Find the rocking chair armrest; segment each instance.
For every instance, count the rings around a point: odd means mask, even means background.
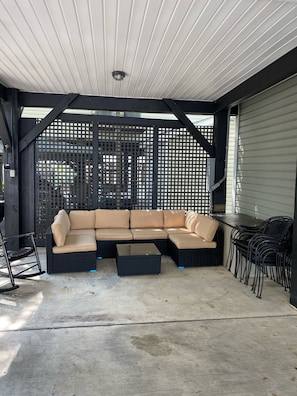
[[[20,238],[25,237],[34,236],[34,232],[27,232],[29,233],[18,234],[20,235],[5,236],[4,239],[6,240]]]

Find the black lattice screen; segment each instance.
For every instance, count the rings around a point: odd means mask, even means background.
[[[153,181],[153,168],[154,164],[153,141],[154,131],[152,127],[122,126],[98,125],[99,169],[98,203],[101,208],[152,208]]]
[[[158,208],[167,209],[191,209],[204,214],[209,213],[210,209],[209,193],[206,188],[206,161],[209,156],[189,133],[186,129],[173,130],[171,129],[161,129],[159,132],[158,155]],[[213,140],[213,128],[203,126],[198,129],[211,144]]]
[[[87,209],[92,207],[93,178],[92,177],[93,155],[92,143],[93,137],[92,124],[84,123],[73,123],[56,120],[42,134],[36,141],[36,187],[35,191],[36,213],[35,224],[37,237],[41,238],[48,226],[59,209],[64,208],[68,211],[72,209]]]
[[[178,129],[100,124],[94,123],[64,122],[57,120],[36,139],[36,190],[35,195],[36,217],[35,221],[37,238],[42,239],[46,229],[59,209],[64,208],[68,211],[73,209],[116,208],[141,209],[151,208],[168,209],[190,209],[205,213],[209,213],[209,194],[206,189],[206,160],[208,156],[186,129]],[[213,127],[200,127],[199,129],[211,144],[213,139]]]

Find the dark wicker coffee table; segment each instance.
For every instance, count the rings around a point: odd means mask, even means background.
[[[117,252],[117,256],[116,261],[118,274],[119,276],[130,275],[157,274],[161,273],[161,253],[153,243],[132,243],[128,244],[116,244]]]

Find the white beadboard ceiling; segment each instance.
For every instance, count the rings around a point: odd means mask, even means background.
[[[217,99],[265,67],[297,46],[297,0],[285,1],[271,0],[91,0],[0,0],[0,82],[7,87],[29,92],[58,93],[77,93],[86,95],[147,98],[165,98],[212,101]],[[114,81],[111,74],[113,70],[123,70],[128,74],[122,82]]]

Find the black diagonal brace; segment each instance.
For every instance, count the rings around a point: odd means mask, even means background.
[[[163,99],[164,102],[170,110],[187,129],[191,134],[194,138],[210,156],[210,157],[214,157],[215,155],[215,149],[195,126],[188,118],[182,110],[176,103],[174,100],[170,99]]]
[[[4,110],[0,99],[0,137],[4,146],[7,148],[11,148],[12,144],[11,134],[10,134]]]
[[[31,131],[24,137],[21,140],[19,144],[19,151],[21,152],[41,134],[59,115],[80,95],[76,94],[69,94],[64,97],[40,123],[35,125]]]

